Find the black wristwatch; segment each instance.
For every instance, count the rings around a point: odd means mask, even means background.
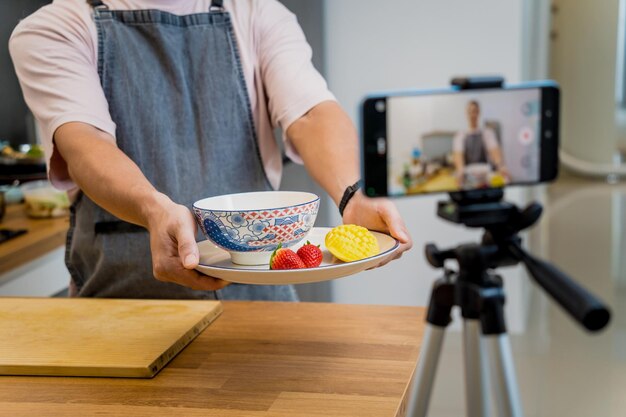
[[[359,189],[360,187],[360,180],[354,184],[350,186],[347,187],[339,204],[339,212],[342,217],[343,217],[343,213],[346,206],[350,200]]]

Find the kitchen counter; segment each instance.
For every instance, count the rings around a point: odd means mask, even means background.
[[[0,377],[0,415],[15,416],[170,416],[275,417],[280,416],[389,417],[406,415],[407,391],[416,365],[424,327],[424,309],[412,307],[363,306],[314,303],[224,302],[224,313],[174,359],[168,366],[152,379],[79,378],[59,377]]]
[[[69,224],[68,217],[49,219],[32,219],[26,216],[23,203],[16,205],[7,205],[6,213],[0,224],[0,228],[17,229],[28,229],[27,233],[0,244],[0,275],[40,257],[64,245]]]

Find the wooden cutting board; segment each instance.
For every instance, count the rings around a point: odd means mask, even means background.
[[[151,378],[222,313],[222,304],[218,301],[174,300],[131,300],[75,298],[0,298],[0,375],[94,376],[103,377],[128,377]]]

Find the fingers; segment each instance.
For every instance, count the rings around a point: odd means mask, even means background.
[[[391,236],[399,240],[401,244],[400,253],[410,249],[412,246],[412,241],[405,224],[394,204],[390,202],[386,202],[380,210],[380,216],[389,229]]]
[[[383,265],[388,263],[394,260],[400,259],[404,253],[405,252],[409,251],[412,247],[412,242],[410,243],[404,244],[400,244],[399,249],[390,257],[386,260],[385,261]]]
[[[204,275],[194,270],[186,270],[175,278],[177,278],[175,282],[195,290],[210,291],[215,291],[223,288],[229,285],[229,282]]]
[[[199,253],[198,246],[195,240],[196,225],[192,214],[182,205],[170,212],[170,217],[163,220],[154,227],[150,232],[151,249],[153,262],[153,275],[159,281],[176,283],[196,290],[213,291],[223,288],[230,283],[200,273],[194,269],[199,264]]]
[[[199,253],[198,246],[195,240],[195,234],[196,230],[195,223],[192,217],[179,224],[175,233],[175,238],[178,245],[178,254],[185,269],[191,270],[198,266],[199,260]],[[192,216],[190,212],[188,216]]]
[[[369,270],[379,268],[386,265],[391,262],[395,260],[397,260],[401,258],[404,252],[408,251],[412,247],[412,243],[410,244],[402,244],[402,242],[399,246],[398,250],[397,250],[392,254],[383,259],[379,264],[374,267],[370,268],[367,269]]]
[[[172,279],[166,282],[172,282],[195,290],[204,291],[215,291],[226,287],[230,283],[225,281],[204,275],[196,271],[190,270],[185,270]]]
[[[228,285],[229,283],[216,278],[210,277],[193,270],[186,269],[176,262],[171,262],[167,263],[162,263],[154,265],[153,270],[154,277],[159,281],[170,282],[185,286],[195,290],[212,291],[218,290]]]
[[[391,255],[385,258],[376,268],[387,265],[391,261],[399,259],[403,253],[411,249],[413,244],[405,224],[400,215],[395,205],[390,202],[386,202],[384,206],[378,211],[383,221],[387,226],[392,237],[398,239],[399,243],[399,248]]]

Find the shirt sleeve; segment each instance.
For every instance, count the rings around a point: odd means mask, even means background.
[[[464,150],[464,143],[465,133],[461,131],[460,131],[454,136],[453,143],[453,147],[452,145],[453,152],[463,152]]]
[[[302,30],[297,21],[296,16],[276,0],[266,0],[257,2],[256,30],[257,50],[262,77],[268,99],[268,106],[272,124],[281,127],[284,134],[290,125],[322,101],[336,100],[328,88],[325,80],[312,64],[312,50],[306,39]],[[302,162],[289,142],[288,138],[284,135],[286,151],[288,156],[297,162]]]
[[[488,128],[483,131],[483,133],[484,143],[487,150],[492,150],[498,148],[499,146],[495,133],[492,129]]]
[[[114,138],[115,132],[115,125],[110,116],[105,96],[100,84],[95,57],[94,47],[86,22],[78,16],[78,11],[55,10],[48,5],[20,23],[13,32],[9,44],[10,52],[25,100],[40,128],[42,145],[45,151],[50,180],[57,187],[63,189],[75,188],[75,184],[70,180],[65,160],[55,151],[53,139],[55,131],[62,125],[69,122],[81,122],[89,124],[108,133]]]

